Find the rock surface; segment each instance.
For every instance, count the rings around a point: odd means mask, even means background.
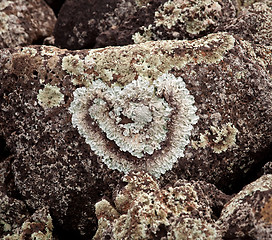
[[[78,1],[67,0],[60,11],[54,34],[56,41],[56,46],[71,49],[96,48],[108,46],[125,45],[142,42],[150,40],[173,39],[194,39],[212,33],[216,27],[225,23],[231,18],[235,17],[236,11],[235,7],[231,0],[217,1],[216,0],[196,1],[188,0],[184,1],[176,0],[161,0],[157,1],[143,0],[132,0],[126,1],[122,0],[114,1],[109,0],[95,1],[82,0]]]
[[[124,181],[128,183],[124,188],[117,192],[114,201],[115,209],[105,198],[96,204],[96,214],[98,218],[98,229],[93,239],[170,239],[208,239],[212,240],[221,238],[221,230],[215,223],[212,207],[216,206],[220,208],[226,201],[228,197],[217,189],[212,185],[197,181],[189,182],[185,180],[179,180],[174,185],[161,190],[158,184],[149,174],[142,172],[132,172],[124,177]]]
[[[156,176],[163,188],[168,183],[172,184],[181,178],[204,180],[224,189],[232,189],[243,184],[243,178],[254,168],[264,164],[271,149],[272,114],[271,48],[259,46],[236,38],[226,33],[218,33],[193,41],[166,41],[150,42],[134,45],[93,50],[69,51],[47,46],[34,46],[1,50],[0,55],[1,102],[0,123],[1,135],[5,140],[8,147],[14,154],[12,169],[14,180],[20,194],[29,208],[35,211],[48,205],[52,217],[56,219],[56,224],[68,230],[77,231],[88,238],[96,229],[96,219],[94,213],[94,204],[104,196],[112,200],[112,194],[125,172],[136,169],[143,169]],[[134,139],[132,150],[126,145],[126,139]],[[155,130],[161,130],[159,139]]]
[[[48,209],[44,208],[39,210],[38,210],[26,220],[24,222],[21,227],[16,231],[18,232],[11,235],[9,234],[5,236],[4,236],[3,240],[16,240],[20,239],[25,240],[23,239],[38,240],[49,240],[53,239],[53,235],[52,234],[53,228],[52,219],[49,213]]]
[[[271,239],[272,235],[272,174],[267,174],[258,179],[250,184],[246,186],[237,194],[226,204],[223,210],[220,218],[217,223],[222,227],[223,231],[223,239]]]
[[[46,3],[42,0],[14,0],[12,1],[6,0],[0,2],[0,48],[22,46],[24,46],[38,42],[42,43],[42,39],[46,37],[51,35],[55,26],[56,18],[51,8],[48,7]]]
[[[205,36],[211,33],[222,31],[232,33],[245,40],[267,45],[271,45],[272,39],[272,16],[271,1],[245,1],[225,0],[221,1],[215,0],[186,0],[182,1],[178,0],[161,0],[157,1],[143,0],[132,0],[126,1],[122,0],[114,1],[107,0],[99,1],[93,1],[83,0],[77,1],[67,0],[64,4],[60,12],[54,33],[56,46],[63,48],[72,49],[97,48],[108,46],[117,46],[156,40],[185,39],[190,40]]]

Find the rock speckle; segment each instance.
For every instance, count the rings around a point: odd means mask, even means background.
[[[42,42],[42,38],[43,39],[51,35],[55,26],[56,18],[51,8],[48,7],[46,3],[42,0],[15,0],[11,1],[7,0],[0,1],[0,48],[21,46],[25,46],[37,42]]]

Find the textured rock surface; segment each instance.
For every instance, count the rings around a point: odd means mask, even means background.
[[[272,16],[271,1],[243,1],[225,0],[221,1],[217,0],[186,0],[182,1],[178,0],[169,0],[151,1],[147,0],[111,1],[107,0],[99,1],[93,1],[83,0],[77,1],[67,0],[64,5],[59,15],[54,34],[57,46],[64,48],[72,49],[95,48],[108,46],[121,45],[144,42],[151,40],[189,39],[195,39],[214,32],[225,31],[234,34],[245,40],[267,45],[271,45],[272,39]]]
[[[3,240],[16,240],[20,239],[25,240],[23,239],[38,240],[49,240],[53,239],[52,232],[53,230],[52,219],[49,213],[48,209],[44,208],[39,210],[38,210],[26,220],[24,222],[21,227],[16,231],[18,232],[11,235],[9,234],[3,237]]]
[[[232,1],[228,0],[221,1],[213,0],[208,0],[204,1],[200,0],[195,1],[189,0],[184,1],[176,0],[161,0],[157,1],[143,0],[132,0],[126,1],[122,0],[114,1],[109,0],[95,1],[82,0],[78,1],[67,0],[61,9],[54,33],[57,46],[70,49],[77,49],[118,45],[124,45],[151,40],[168,39],[191,39],[203,36],[213,32],[216,27],[224,23],[231,18],[235,17],[236,11]]]
[[[12,178],[11,165],[12,158],[10,157],[0,162],[0,233],[1,239],[5,235],[11,234],[15,232],[23,223],[27,218],[29,214],[26,204],[22,201],[17,199],[18,197],[13,190],[15,190],[14,185]]]
[[[183,177],[207,181],[228,189],[241,186],[244,177],[254,166],[263,165],[271,151],[271,104],[272,100],[271,71],[271,48],[258,46],[245,41],[239,40],[226,33],[218,33],[193,41],[168,41],[148,42],[142,44],[93,50],[71,51],[45,46],[35,46],[1,50],[0,55],[1,102],[0,123],[1,134],[14,155],[12,166],[12,173],[19,192],[30,209],[37,210],[45,206],[49,206],[51,216],[57,220],[56,224],[70,230],[78,231],[88,237],[96,230],[96,219],[94,213],[94,204],[104,196],[112,199],[112,193],[123,176],[123,172],[135,168],[147,170],[147,164],[154,169],[172,170],[157,175],[162,187]],[[122,152],[124,139],[120,137],[127,135],[137,140],[150,130],[150,138],[138,142],[139,150],[136,154],[144,154],[138,158],[133,151]],[[163,137],[158,140],[152,130],[158,125],[153,118],[164,121]],[[112,131],[104,127],[103,119],[112,122]],[[154,108],[161,109],[162,118],[155,117]],[[148,86],[149,91],[141,90],[140,79]],[[93,85],[101,83],[99,92],[92,92]],[[147,148],[149,141],[155,143],[153,153]],[[127,91],[127,106],[122,101],[124,91]],[[89,139],[95,133],[97,142],[90,144]],[[180,93],[175,90],[184,91],[185,100],[180,98]],[[186,139],[178,134],[186,130]],[[142,94],[140,99],[135,98],[135,92]],[[77,113],[75,100],[82,111]],[[101,118],[99,109],[103,109],[105,115]],[[131,109],[138,110],[136,115],[131,114]],[[152,104],[147,104],[148,98],[153,99]],[[173,160],[167,162],[167,155]],[[146,111],[138,111],[139,107]],[[182,111],[183,103],[186,108]],[[155,93],[149,96],[150,91]]]
[[[125,45],[133,43],[131,36],[140,27],[145,24],[150,24],[154,18],[152,14],[159,5],[167,0],[152,1],[149,5],[148,1],[138,0],[140,1],[130,0],[126,1],[122,0],[111,1],[111,0],[94,1],[82,0],[75,1],[71,0],[67,0],[60,11],[54,34],[57,46],[70,49],[79,49],[97,47],[102,47],[110,45]]]
[[[179,180],[174,185],[161,190],[159,185],[151,176],[144,172],[132,172],[124,177],[124,181],[128,183],[124,188],[117,192],[114,201],[115,209],[105,198],[96,204],[96,214],[98,218],[98,229],[93,239],[184,239],[221,239],[221,233],[220,229],[215,223],[214,215],[212,207],[221,208],[226,201],[228,197],[213,186],[204,182],[189,182],[185,180]]]
[[[222,226],[224,239],[272,239],[272,175],[268,174],[263,176],[254,182],[246,186],[226,204],[222,212],[220,219],[218,220],[218,224]]]
[[[271,45],[272,39],[272,5],[271,1],[256,2],[252,4],[246,5],[241,7],[237,17],[228,23],[229,24],[219,26],[215,31],[227,31],[231,33],[237,34],[240,38],[257,43],[267,45]]]
[[[0,1],[0,48],[8,47],[23,46],[31,44],[35,42],[42,42],[41,40],[46,37],[51,35],[53,31],[56,20],[55,16],[51,8],[48,7],[46,3],[42,0],[15,0],[11,1],[7,0]]]

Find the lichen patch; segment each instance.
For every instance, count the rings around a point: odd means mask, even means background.
[[[170,74],[164,74],[156,80],[152,82],[140,77],[125,86],[114,84],[110,87],[105,83],[100,80],[93,81],[89,88],[84,87],[78,88],[74,93],[74,99],[69,109],[72,115],[72,121],[73,125],[85,139],[95,153],[102,158],[102,160],[109,168],[118,170],[124,172],[138,168],[146,170],[157,177],[169,170],[178,158],[182,157],[186,146],[189,142],[189,139],[193,126],[197,121],[196,108],[193,104],[194,100],[193,96],[188,91],[182,78],[177,78]]]
[[[64,101],[64,96],[60,91],[60,90],[57,86],[53,86],[49,84],[46,84],[44,88],[45,89],[40,89],[38,94],[37,96],[38,102],[42,107],[47,108],[57,107],[60,106],[62,101]]]
[[[216,126],[211,126],[209,130],[206,130],[204,134],[200,134],[200,140],[198,141],[192,141],[192,145],[195,149],[202,148],[210,147],[213,151],[213,152],[218,153],[218,154],[226,151],[234,146],[235,146],[236,138],[238,131],[231,123],[227,123],[222,126],[222,128],[214,127]]]

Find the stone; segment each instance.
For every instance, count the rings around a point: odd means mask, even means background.
[[[54,33],[56,46],[71,49],[98,48],[108,46],[125,45],[153,40],[172,39],[195,39],[213,32],[215,28],[224,24],[230,19],[235,17],[236,11],[235,7],[231,0],[218,1],[216,0],[208,0],[204,1],[200,0],[195,1],[191,0],[182,1],[178,0],[161,0],[157,1],[143,0],[132,0],[126,1],[122,0],[114,1],[107,0],[97,1],[80,0],[80,1],[67,0],[64,4],[59,14]]]
[[[123,177],[123,181],[127,183],[125,187],[117,191],[114,201],[114,207],[105,198],[98,202],[95,206],[98,219],[98,229],[93,239],[151,239],[221,239],[221,229],[215,223],[215,218],[212,207],[216,205],[221,206],[229,198],[224,194],[216,189],[213,185],[198,181],[189,182],[185,180],[179,180],[172,186],[161,189],[155,179],[145,172],[132,172]],[[210,195],[214,195],[214,198],[210,198]]]
[[[9,234],[3,237],[3,240],[16,240],[20,239],[41,240],[48,240],[53,239],[52,232],[53,232],[53,228],[52,219],[47,208],[43,208],[42,209],[35,211],[33,215],[32,215],[26,220],[24,222],[21,227],[16,231],[18,232],[11,235]]]
[[[162,188],[182,178],[208,182],[227,192],[232,192],[241,187],[258,166],[262,167],[268,160],[267,156],[271,153],[272,112],[271,47],[261,46],[238,38],[227,33],[217,33],[192,41],[182,41],[176,40],[149,42],[121,47],[110,47],[102,49],[71,51],[50,46],[34,46],[5,49],[0,50],[1,107],[0,116],[0,134],[14,157],[11,163],[12,175],[19,194],[29,209],[35,211],[49,206],[51,218],[56,219],[56,226],[66,231],[74,231],[89,239],[95,233],[97,226],[94,205],[103,197],[113,200],[113,193],[125,174],[132,170],[144,170],[157,179]],[[132,138],[131,149],[125,142]],[[156,129],[160,129],[160,134],[156,136]]]
[[[56,46],[69,49],[83,49],[97,47],[95,48],[111,45],[125,45],[133,43],[131,36],[140,27],[144,24],[150,24],[153,20],[153,16],[152,14],[159,5],[167,0],[150,1],[132,0],[125,1],[121,0],[113,1],[109,0],[97,1],[80,0],[76,1],[70,0],[66,0],[60,11],[54,32],[55,42]]]
[[[223,209],[220,217],[217,223],[222,226],[223,234],[223,239],[272,239],[272,175],[268,174],[264,175],[255,181],[247,185],[227,203]]]
[[[51,8],[42,0],[14,0],[12,1],[6,0],[0,2],[0,48],[23,46],[36,43],[42,43],[42,40],[52,34],[56,22],[56,18]]]
[[[255,43],[264,45],[271,46],[272,38],[272,5],[271,1],[261,1],[256,3],[246,4],[239,9],[238,16],[228,23],[229,24],[219,26],[215,31],[226,31],[235,34],[241,38]]]
[[[16,189],[12,177],[12,172],[11,167],[12,157],[8,157],[4,160],[1,159],[0,166],[0,234],[1,238],[6,235],[11,235],[17,231],[23,223],[29,216],[29,212],[26,205],[22,200],[16,199],[19,196],[16,193]]]

